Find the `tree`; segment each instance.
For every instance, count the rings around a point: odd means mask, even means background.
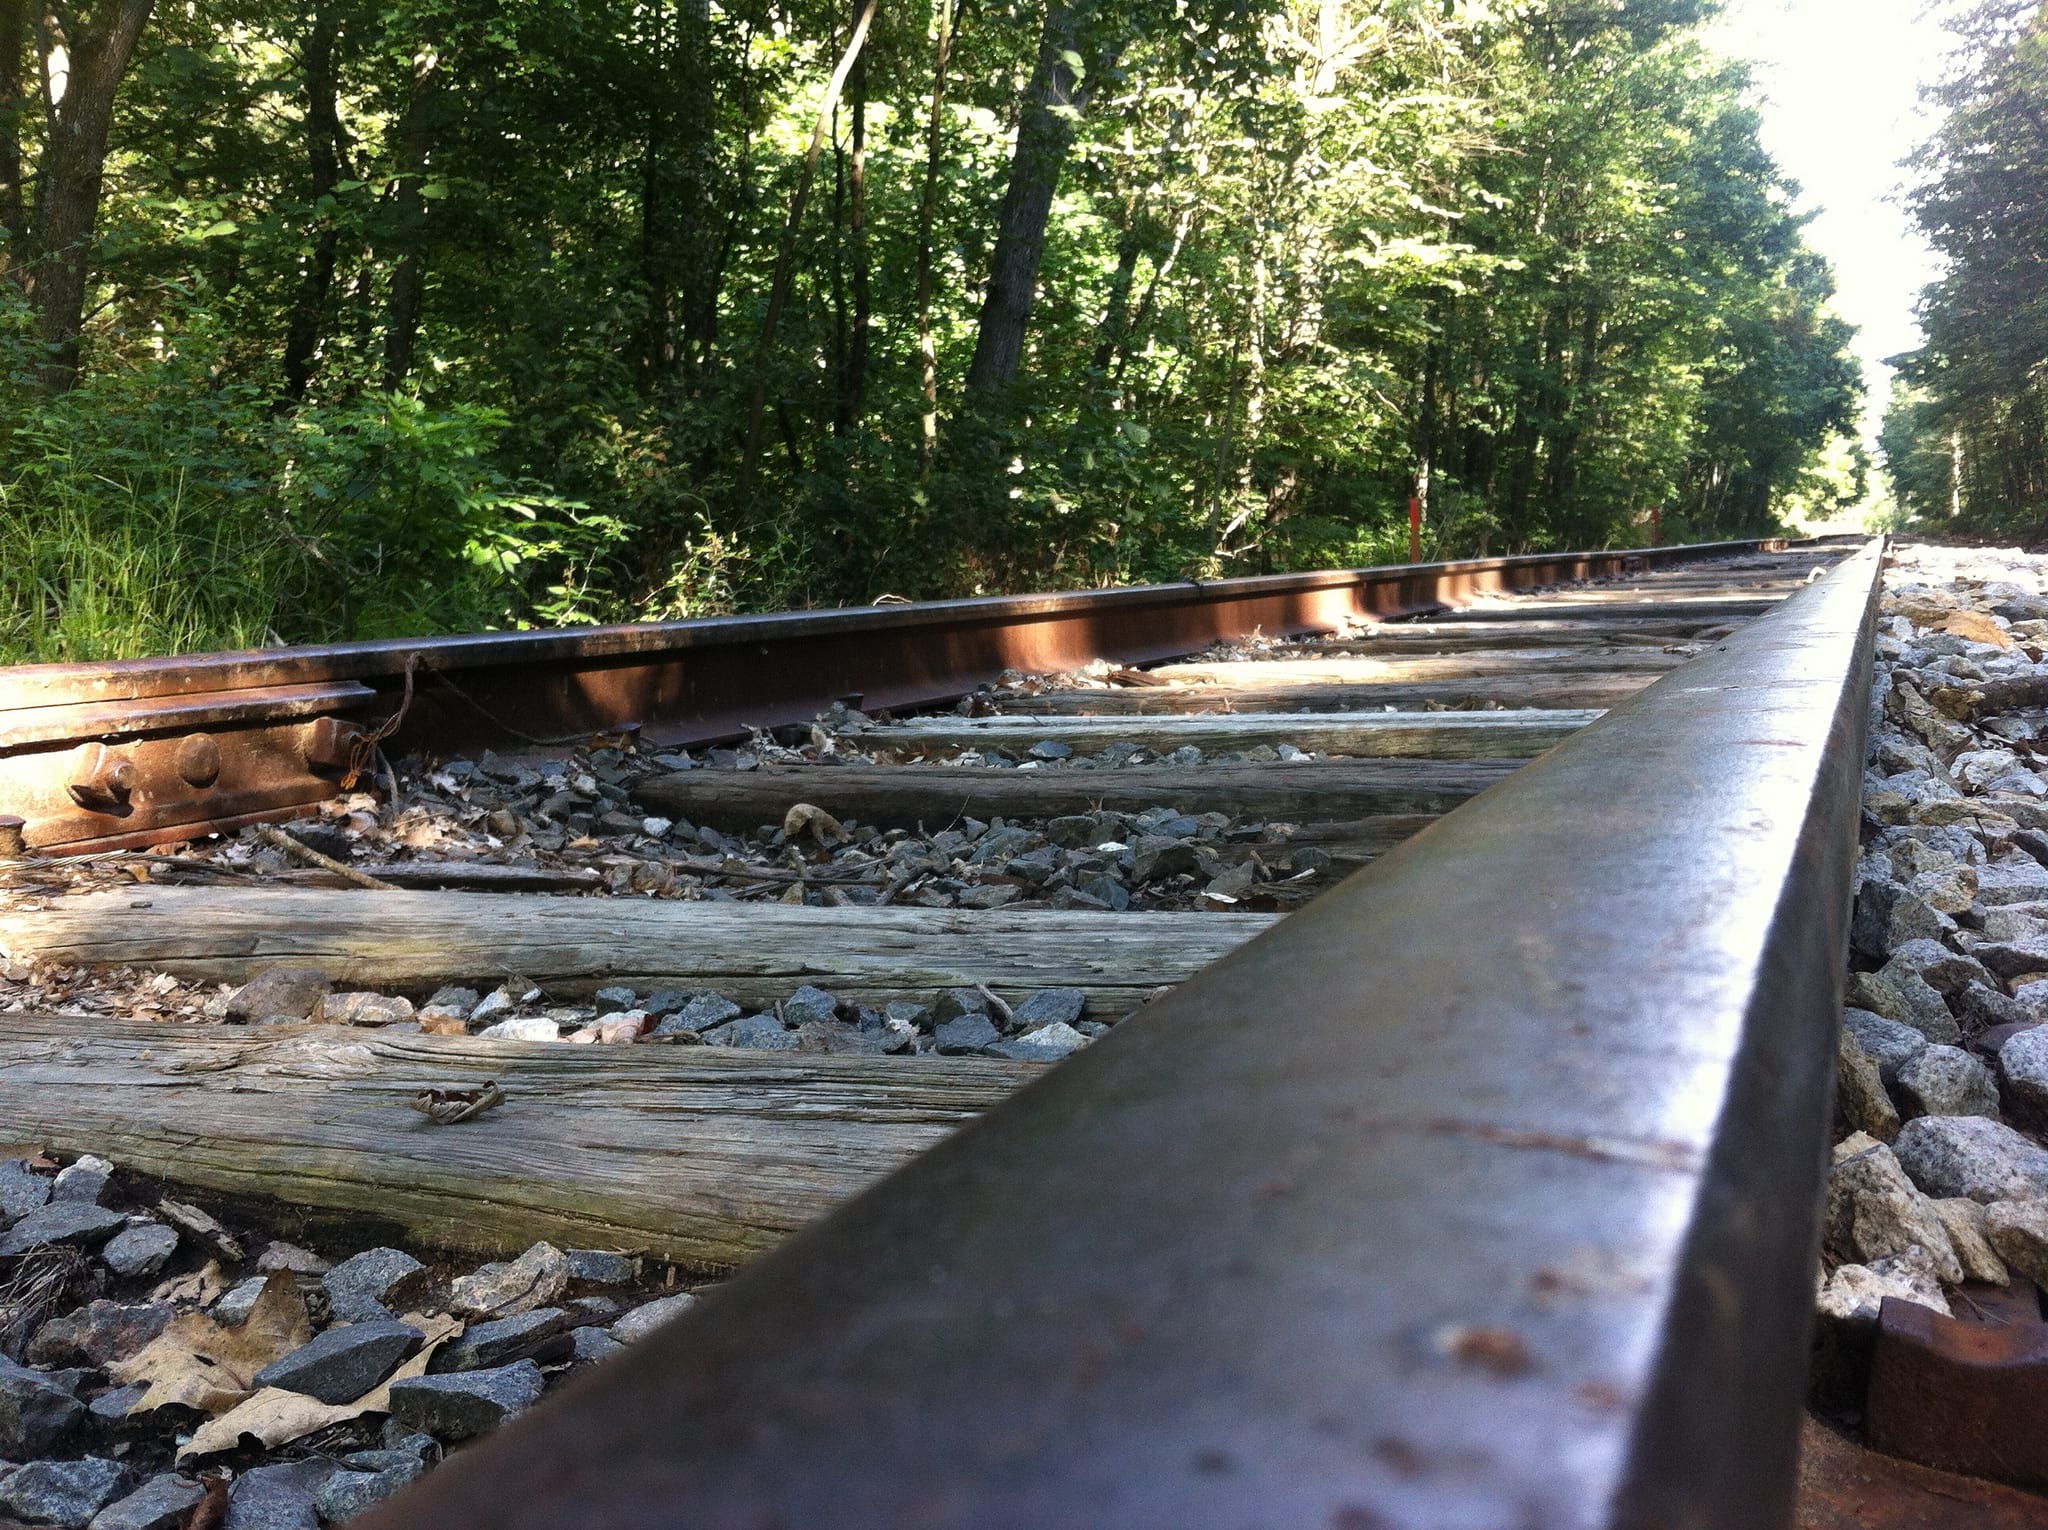
[[[37,160],[32,211],[24,213],[20,193],[23,109],[20,66],[29,7],[17,0],[0,7],[0,218],[5,217],[10,247],[8,271],[33,310],[44,355],[37,368],[44,389],[60,393],[76,383],[93,242],[102,200],[104,171],[118,90],[153,8],[153,0],[105,0],[87,17],[66,6],[36,13],[33,31],[40,86],[42,148]]]
[[[0,0],[1,528],[90,524],[94,545],[156,548],[184,607],[133,632],[318,637],[1254,573],[1406,556],[1405,500],[1426,489],[1428,548],[1440,555],[1638,541],[1657,503],[1671,533],[1752,533],[1811,496],[1856,396],[1826,269],[1805,247],[1790,188],[1759,144],[1745,76],[1707,48],[1698,0],[1193,0],[1012,0],[885,10],[866,0],[224,0],[151,12],[108,107],[98,210],[82,240],[68,353],[42,343],[52,264],[41,253],[49,115],[36,93],[34,11]],[[77,621],[121,603],[55,544],[0,569],[0,618],[42,633],[54,589],[81,588]],[[1959,448],[1967,479],[2000,460],[1976,431]],[[238,549],[233,579],[189,560],[204,547]],[[102,0],[78,37],[145,6]],[[99,632],[30,643],[111,652]],[[56,366],[64,394],[20,381]],[[2015,269],[1997,301],[2025,306]]]
[[[2015,0],[1980,0],[1951,19],[1958,45],[1947,78],[1930,94],[1945,115],[1930,141],[1914,157],[1913,212],[1944,266],[1921,298],[1922,347],[1897,360],[1899,383],[1886,418],[1882,444],[1895,497],[1916,514],[2034,534],[2048,525],[2048,398],[2041,363],[2048,349],[2048,40],[2048,27],[2037,4]]]

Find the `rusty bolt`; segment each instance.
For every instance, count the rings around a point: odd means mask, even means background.
[[[175,759],[175,767],[179,776],[189,785],[198,788],[210,787],[218,778],[222,767],[221,753],[217,743],[208,734],[198,733],[189,736],[180,743]]]
[[[304,757],[308,766],[315,771],[334,773],[347,772],[355,766],[354,752],[358,743],[365,736],[363,730],[355,725],[334,717],[322,717],[315,721],[304,745]]]
[[[86,810],[104,814],[125,814],[128,810],[129,798],[141,783],[140,773],[132,761],[121,758],[103,744],[88,744],[80,752],[67,790],[74,802]]]
[[[24,833],[27,821],[16,815],[0,815],[0,860],[10,861],[24,859],[28,853]]]

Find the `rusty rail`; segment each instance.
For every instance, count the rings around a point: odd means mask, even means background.
[[[334,793],[374,729],[403,712],[391,748],[515,748],[633,727],[656,744],[704,743],[810,719],[836,699],[857,694],[871,710],[949,701],[1006,670],[1058,670],[1100,657],[1131,665],[1176,657],[1259,628],[1272,635],[1329,630],[1348,617],[1389,618],[1455,606],[1475,596],[1788,546],[1783,541],[1745,541],[1620,552],[1570,553],[1107,590],[479,636],[368,642],[80,665],[0,667],[0,814],[21,818],[29,849],[62,854],[147,845],[279,817]]]
[[[697,1310],[372,1514],[366,1530],[560,1530],[564,1527],[1228,1527],[1782,1527],[1791,1507],[1865,728],[1878,554],[1875,546],[1319,899],[712,1293]]]

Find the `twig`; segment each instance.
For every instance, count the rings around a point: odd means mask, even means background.
[[[856,885],[869,880],[864,872],[841,874],[821,873],[812,868],[801,871],[749,866],[734,861],[712,862],[689,858],[655,862],[648,864],[666,864],[681,872],[698,876],[781,884],[795,883]]]
[[[255,833],[262,842],[286,854],[329,872],[356,886],[371,890],[398,891],[392,884],[382,881],[358,869],[323,854],[300,842],[282,830],[270,825],[257,825]]]
[[[1015,1015],[1010,1006],[982,983],[975,983],[975,990],[984,1000],[1006,1029],[1015,1024]]]
[[[375,761],[381,771],[386,791],[386,799],[383,809],[378,816],[381,825],[388,827],[399,811],[399,789],[395,770],[380,745],[375,754]]]

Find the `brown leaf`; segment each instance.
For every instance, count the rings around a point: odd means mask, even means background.
[[[181,1315],[156,1339],[131,1358],[108,1365],[109,1376],[122,1385],[146,1383],[148,1389],[131,1412],[143,1413],[175,1402],[212,1416],[224,1413],[248,1397],[253,1376],[265,1366],[311,1340],[311,1329],[293,1274],[281,1271],[269,1275],[245,1322],[239,1327],[225,1327],[203,1312]]]
[[[638,1040],[650,1023],[650,1017],[640,1013],[637,1018],[627,1016],[590,1022],[563,1039],[571,1043],[629,1044]]]
[[[421,1029],[425,1034],[442,1035],[467,1035],[467,1026],[465,1018],[449,1011],[421,1010],[417,1016]]]
[[[153,1300],[193,1303],[198,1306],[208,1306],[230,1286],[217,1261],[210,1260],[203,1268],[160,1284],[151,1294]]]
[[[229,1483],[226,1477],[215,1476],[201,1479],[205,1497],[190,1510],[180,1530],[214,1530],[223,1523],[227,1512]]]
[[[504,1092],[495,1081],[488,1081],[477,1089],[461,1089],[431,1088],[419,1091],[411,1104],[435,1125],[447,1125],[471,1118],[503,1102]]]
[[[1948,614],[1935,624],[1935,630],[1955,635],[1969,641],[1989,644],[2008,649],[2014,646],[2011,635],[1987,614],[1969,610],[1958,610]]]
[[[245,1435],[256,1439],[264,1448],[275,1448],[333,1424],[349,1421],[370,1412],[388,1413],[390,1384],[398,1379],[423,1375],[436,1349],[463,1331],[464,1323],[452,1317],[427,1317],[414,1313],[401,1319],[421,1332],[426,1340],[419,1351],[384,1382],[351,1402],[335,1405],[279,1388],[265,1388],[200,1428],[179,1452],[179,1460],[237,1449]]]

